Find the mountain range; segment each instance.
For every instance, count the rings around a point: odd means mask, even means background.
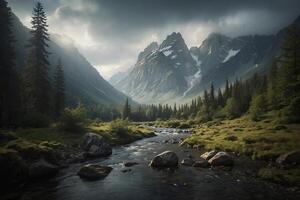
[[[120,105],[124,103],[127,96],[115,89],[112,85],[102,78],[102,77],[98,72],[76,48],[72,41],[64,36],[62,36],[55,34],[50,34],[49,49],[50,54],[49,59],[50,64],[49,67],[50,77],[53,75],[56,64],[57,66],[58,59],[61,59],[64,71],[66,84],[66,104],[69,106],[76,105],[80,102],[86,105],[94,105],[98,104],[109,105]],[[13,32],[16,42],[15,41],[16,57],[16,66],[18,71],[21,71],[26,66],[28,50],[26,46],[30,37],[30,30],[23,25],[17,17],[14,14],[12,18],[13,26]]]
[[[212,33],[204,40],[200,46],[188,48],[181,34],[175,32],[167,36],[165,40],[160,44],[153,42],[146,47],[138,56],[137,61],[133,68],[120,78],[117,74],[110,79],[110,83],[118,89],[131,97],[138,102],[147,104],[152,103],[163,103],[184,102],[200,94],[213,83],[215,87],[223,87],[227,79],[231,82],[237,79],[245,79],[256,73],[262,74],[267,73],[271,64],[279,53],[286,27],[273,35],[251,35],[232,38],[218,33]],[[300,17],[293,23],[300,23]]]

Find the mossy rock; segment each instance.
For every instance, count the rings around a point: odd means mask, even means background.
[[[7,132],[3,132],[5,133],[0,133],[0,145],[3,144],[1,145],[8,143],[10,141],[18,139],[19,138],[14,135],[14,134]]]
[[[27,179],[28,173],[28,168],[26,162],[20,157],[18,152],[14,150],[10,149],[1,148],[0,151],[0,167],[1,165],[0,175],[1,177],[0,184],[5,187],[9,187],[12,185],[17,184]]]
[[[55,162],[59,159],[59,155],[53,150],[53,148],[47,146],[39,145],[21,139],[17,139],[10,142],[5,146],[8,150],[9,149],[17,151],[20,156],[21,157],[26,160],[36,160],[41,158],[45,158],[45,159],[50,161]]]

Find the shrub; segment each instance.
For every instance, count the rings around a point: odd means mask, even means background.
[[[295,97],[288,106],[282,110],[282,113],[283,121],[287,123],[296,123],[300,122],[300,97]]]
[[[233,98],[229,98],[226,103],[226,105],[224,109],[225,112],[227,117],[231,119],[235,118],[240,116],[241,113],[240,112],[239,106],[237,100]]]
[[[168,121],[167,124],[168,127],[172,128],[176,128],[180,126],[180,122],[178,121]]]
[[[120,136],[124,136],[128,134],[129,129],[128,127],[129,123],[128,120],[119,120],[121,119],[113,121],[110,123],[110,127],[112,131],[113,132]]]
[[[261,120],[261,117],[264,112],[266,112],[266,110],[267,106],[265,97],[262,95],[258,95],[252,99],[250,109],[249,107],[249,112],[252,120],[256,121]]]
[[[183,129],[187,129],[192,127],[187,123],[183,123],[181,124],[180,124],[178,128]]]
[[[64,111],[59,123],[58,123],[59,128],[65,131],[81,131],[87,119],[87,110],[81,105],[79,105],[75,108],[66,108]]]

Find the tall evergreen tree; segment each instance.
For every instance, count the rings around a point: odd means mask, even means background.
[[[278,70],[276,62],[274,62],[271,67],[268,77],[268,82],[267,95],[267,99],[270,109],[276,109],[278,106],[278,99],[277,86]]]
[[[297,24],[292,24],[287,30],[286,37],[284,42],[281,48],[282,53],[279,60],[281,64],[279,70],[280,75],[278,79],[278,92],[280,95],[280,102],[281,106],[285,106],[289,104],[294,98],[300,95],[300,26]]]
[[[0,127],[5,126],[11,126],[16,125],[18,110],[20,104],[19,100],[18,79],[17,74],[14,68],[15,66],[15,53],[13,45],[14,39],[11,28],[12,28],[11,9],[7,6],[7,2],[3,0],[0,0]]]
[[[214,110],[216,109],[216,104],[215,91],[213,83],[212,82],[210,88],[210,92],[209,96],[210,100],[209,99],[211,109]]]
[[[42,4],[39,2],[37,2],[33,11],[33,15],[31,23],[32,25],[30,44],[28,45],[29,49],[29,56],[27,65],[24,70],[23,77],[24,95],[26,110],[29,113],[33,112],[33,113],[50,115],[51,109],[51,87],[49,78],[48,73],[48,66],[49,64],[48,59],[49,53],[47,50],[49,40],[49,36],[47,28],[46,17]]]
[[[224,96],[225,103],[227,100],[230,96],[230,88],[228,79],[226,79],[226,81],[224,93],[223,98]]]
[[[128,98],[126,98],[125,104],[123,108],[122,118],[125,119],[130,119],[131,111],[131,109],[129,103]]]
[[[55,116],[58,117],[60,116],[64,108],[65,102],[65,86],[64,73],[61,61],[59,58],[54,77],[54,93],[55,111]]]
[[[223,95],[221,90],[220,87],[218,91],[217,102],[218,106],[223,107],[225,103]]]

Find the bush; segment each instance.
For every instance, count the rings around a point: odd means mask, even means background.
[[[58,122],[58,126],[61,130],[68,131],[76,131],[74,132],[80,131],[82,130],[87,119],[87,110],[81,105],[79,105],[75,108],[66,108],[64,111],[59,123]]]
[[[233,98],[229,98],[226,103],[226,105],[224,109],[225,112],[227,117],[231,119],[241,116],[239,115],[241,114],[237,100]]]
[[[283,121],[287,123],[296,123],[300,122],[300,97],[295,97],[287,107],[283,109],[282,113]]]
[[[262,95],[258,95],[252,99],[250,109],[249,107],[249,112],[252,120],[256,121],[261,120],[261,118],[262,114],[266,112],[266,110],[267,106],[265,97]]]
[[[181,129],[187,129],[192,127],[187,123],[183,123],[181,124],[180,124],[178,128]]]
[[[167,124],[168,127],[173,128],[178,128],[180,126],[180,122],[178,121],[168,121]]]
[[[128,126],[129,124],[130,123],[126,120],[119,120],[121,119],[113,121],[110,124],[110,128],[111,128],[113,132],[120,136],[124,136],[128,134],[129,130]]]

